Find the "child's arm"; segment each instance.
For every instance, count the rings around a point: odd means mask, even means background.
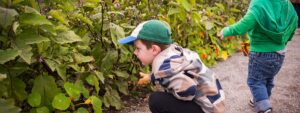
[[[246,33],[250,30],[254,28],[255,27],[257,23],[255,17],[251,11],[248,11],[246,14],[238,23],[231,25],[228,27],[223,28],[220,35],[222,35],[221,37],[233,36],[238,35],[242,35]]]

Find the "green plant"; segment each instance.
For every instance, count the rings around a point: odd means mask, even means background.
[[[224,26],[234,23],[238,18],[242,16],[240,9],[245,8],[246,1],[234,1],[243,4],[238,6],[228,2],[201,0],[162,0],[133,1],[129,0],[69,0],[65,1],[59,0],[2,0],[0,4],[0,106],[0,112],[7,112],[8,110],[13,113],[21,111],[26,112],[38,113],[55,112],[94,112],[101,113],[103,109],[113,108],[118,110],[122,108],[121,98],[123,95],[136,96],[141,93],[136,86],[138,71],[149,72],[149,67],[143,67],[132,54],[133,48],[128,46],[124,46],[117,43],[117,40],[129,34],[136,25],[144,20],[153,19],[157,19],[164,20],[169,23],[173,32],[173,37],[176,42],[197,52],[202,59],[207,65],[212,66],[219,59],[225,59],[237,49],[239,44],[242,40],[238,38],[229,39],[224,42],[219,41],[215,34]]]

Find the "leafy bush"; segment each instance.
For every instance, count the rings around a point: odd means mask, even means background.
[[[238,45],[245,39],[228,37],[230,38],[222,42],[216,37],[217,32],[226,25],[232,24],[241,17],[247,4],[246,0],[233,0],[230,2],[211,0],[149,0],[145,1],[137,0],[66,0],[5,0],[0,2],[0,97],[0,112],[7,113],[23,112],[42,113],[57,111],[86,112],[94,112],[101,113],[104,105],[107,108],[113,107],[118,110],[122,108],[121,95],[128,95],[134,97],[141,93],[135,85],[138,78],[137,73],[140,71],[149,72],[149,67],[143,68],[131,52],[134,48],[126,46],[118,45],[117,40],[129,34],[136,25],[144,20],[153,19],[159,19],[168,22],[171,26],[175,42],[198,52],[203,61],[210,66],[214,65],[216,61],[221,59],[226,60],[228,55],[233,54],[234,51],[240,48]]]

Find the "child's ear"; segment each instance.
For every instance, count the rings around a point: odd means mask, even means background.
[[[159,54],[161,52],[161,48],[157,45],[152,45],[152,50],[154,54],[155,55]]]

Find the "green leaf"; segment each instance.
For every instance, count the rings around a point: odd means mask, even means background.
[[[190,3],[186,0],[178,0],[176,1],[180,1],[181,5],[183,6],[185,10],[189,12],[190,11],[192,7]]]
[[[36,92],[40,94],[41,96],[41,105],[44,106],[51,107],[52,101],[55,95],[61,92],[59,88],[57,86],[53,77],[51,76],[45,75],[41,75],[35,78],[33,87],[31,93]]]
[[[77,80],[75,84],[76,87],[80,88],[80,90],[85,98],[88,98],[89,96],[89,92],[84,86],[82,81],[81,80]]]
[[[29,30],[25,30],[18,35],[17,38],[17,43],[19,46],[17,47],[19,47],[25,44],[34,44],[44,42],[46,42],[51,41],[49,39],[38,34],[35,29],[27,29]]]
[[[25,89],[26,88],[26,84],[20,79],[16,78],[12,78],[11,85],[13,86],[8,89],[11,90],[13,92],[13,96],[20,101],[22,101],[26,99],[28,94],[27,93]]]
[[[16,63],[15,65],[11,66],[8,68],[10,72],[10,76],[15,77],[16,77],[29,69],[28,67],[29,66],[24,63]]]
[[[116,83],[118,87],[118,90],[125,95],[128,95],[129,94],[128,89],[128,85],[127,81],[120,81],[116,82]]]
[[[28,97],[28,100],[27,100],[30,105],[30,106],[34,107],[38,107],[41,103],[41,95],[39,93],[35,92],[31,93]]]
[[[27,64],[31,64],[31,61],[33,54],[31,50],[32,50],[31,46],[27,45],[28,46],[24,46],[24,47],[19,49],[21,52],[20,56]]]
[[[113,106],[118,110],[121,109],[122,103],[121,105],[121,100],[119,94],[116,90],[109,88],[105,90],[107,91],[106,92],[104,96],[104,103],[106,107]]]
[[[223,4],[219,3],[215,3],[215,4],[218,8],[220,10],[223,12],[225,11],[225,8]]]
[[[101,72],[104,72],[105,75],[107,72],[110,72],[113,66],[117,59],[118,55],[117,51],[113,50],[113,51],[108,52],[104,58],[103,57],[102,62],[100,68]]]
[[[84,108],[81,107],[79,108],[78,109],[75,113],[89,113],[88,110],[87,110]]]
[[[39,11],[38,11],[35,9],[31,7],[25,6],[23,6],[24,10],[24,13],[32,13],[40,15]]]
[[[0,50],[0,64],[3,64],[11,60],[15,59],[15,56],[16,58],[19,54],[20,56],[21,51],[14,49],[9,49],[5,50]]]
[[[214,26],[215,25],[211,22],[207,21],[204,23],[205,25],[206,30],[211,30]]]
[[[15,16],[19,15],[18,14],[15,9],[11,9],[0,7],[0,26],[5,29],[7,29],[8,26],[12,25],[13,21],[15,20]]]
[[[44,106],[42,107],[40,107],[36,109],[36,112],[39,113],[49,113],[50,112],[48,108]]]
[[[92,103],[91,101],[93,108],[94,112],[97,113],[102,113],[102,102],[99,98],[95,96],[91,96]]]
[[[114,24],[115,23],[110,23],[110,30],[112,41],[115,46],[115,47],[119,47],[120,44],[117,42],[117,40],[125,37],[125,33],[123,28],[118,25]]]
[[[49,13],[51,16],[58,20],[62,23],[66,25],[70,25],[67,23],[70,22],[66,19],[66,15],[63,13],[61,12],[63,11],[57,10],[51,10]]]
[[[50,59],[45,59],[45,61],[51,70],[54,71],[58,64],[58,63]]]
[[[74,31],[63,31],[65,32],[60,32],[57,37],[53,38],[53,40],[57,43],[61,44],[70,43],[82,41],[82,40],[79,36],[74,33]]]
[[[80,53],[74,53],[73,56],[75,60],[76,63],[79,64],[89,62],[94,61],[94,58],[91,56],[85,56]]]
[[[20,15],[20,21],[21,25],[34,25],[32,26],[41,25],[52,25],[52,23],[43,16],[38,14],[32,13],[22,13],[24,14]]]
[[[168,15],[171,15],[176,14],[181,12],[182,11],[178,8],[170,8],[168,12]]]
[[[86,80],[90,85],[95,86],[95,88],[97,92],[98,93],[100,89],[99,84],[99,82],[96,76],[97,75],[91,74],[87,77],[86,76]]]
[[[66,91],[70,97],[74,97],[76,102],[80,97],[80,88],[73,84],[68,82],[67,81],[64,85],[64,87]]]
[[[94,71],[94,72],[99,80],[104,84],[104,81],[105,79],[102,72],[96,71]]]
[[[22,110],[14,105],[14,100],[10,99],[5,100],[5,99],[0,98],[0,113],[18,113]]]
[[[129,77],[129,74],[127,72],[121,71],[114,71],[114,72],[118,77],[127,78]]]
[[[53,100],[52,105],[54,108],[61,110],[65,110],[69,107],[71,102],[70,98],[66,97],[63,93],[60,93],[56,95]]]
[[[62,65],[58,65],[55,69],[56,69],[58,74],[62,79],[62,80],[66,81],[66,73],[67,67],[65,65],[61,64]]]
[[[93,22],[88,18],[79,13],[75,13],[71,16],[74,17],[72,18],[79,19],[83,22],[89,25],[90,26],[92,26]]]

